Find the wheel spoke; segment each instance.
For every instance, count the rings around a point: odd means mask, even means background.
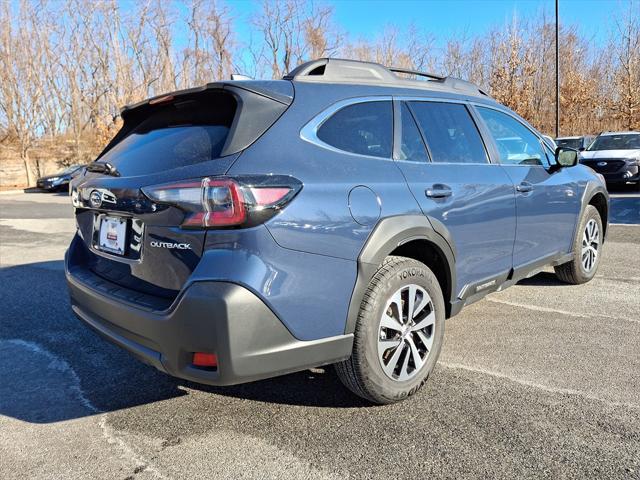
[[[408,370],[408,366],[411,354],[411,350],[410,350],[405,353],[405,355],[404,360],[398,376],[398,380],[402,381],[408,379],[410,376]]]
[[[423,294],[421,299],[419,303],[415,308],[413,313],[412,320],[416,318],[427,306],[430,302],[430,300],[431,300],[429,296],[425,294]]]
[[[401,343],[396,349],[386,365],[383,365],[384,370],[387,375],[393,378],[393,374],[398,363],[400,357],[405,347],[405,343]]]
[[[422,330],[434,324],[435,322],[435,313],[432,311],[427,315],[415,325],[411,327],[411,331],[417,331]]]
[[[422,366],[424,362],[423,359],[422,359],[413,339],[411,336],[408,336],[407,339],[410,349],[410,351],[416,370],[419,370]]]
[[[386,351],[399,345],[401,341],[400,338],[395,338],[391,339],[378,339],[378,353],[381,358]]]
[[[409,285],[408,289],[407,308],[406,312],[407,312],[406,318],[405,322],[408,323],[412,320],[414,311],[415,303],[415,299],[417,290],[415,285]]]
[[[427,350],[427,352],[430,352],[433,344],[434,339],[434,335],[432,334],[428,337],[425,335],[423,331],[418,331],[414,333],[416,333]]]
[[[397,331],[402,331],[402,324],[396,319],[390,316],[385,313],[382,317],[381,322],[381,327],[391,329]]]

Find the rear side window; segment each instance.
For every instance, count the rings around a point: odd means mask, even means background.
[[[338,111],[323,123],[317,131],[317,136],[320,140],[333,147],[351,153],[386,158],[390,158],[392,150],[393,120],[392,105],[390,101],[376,101],[353,104],[345,107]]]
[[[537,136],[532,133],[527,127],[517,120],[509,115],[490,108],[478,107],[478,110],[494,139],[498,149],[501,163],[511,165],[548,165],[548,161],[544,150]]]
[[[125,175],[139,175],[187,166],[218,158],[227,139],[236,109],[236,102],[231,95],[220,92],[209,92],[192,99],[184,99],[168,105],[158,106],[123,139],[101,157],[99,161],[110,163]]]
[[[400,160],[411,161],[425,163],[429,161],[428,155],[421,135],[415,123],[413,116],[405,102],[403,103],[401,109],[402,128],[400,154]]]
[[[410,103],[428,146],[432,161],[438,163],[487,163],[487,155],[479,132],[465,105],[452,103],[426,102],[415,101]]]

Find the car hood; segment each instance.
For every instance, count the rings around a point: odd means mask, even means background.
[[[581,159],[586,160],[609,159],[613,159],[617,158],[621,159],[632,158],[640,158],[640,149],[634,149],[628,150],[608,150],[586,151],[580,152]]]

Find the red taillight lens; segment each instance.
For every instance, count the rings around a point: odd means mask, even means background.
[[[264,177],[245,179],[245,181],[228,178],[207,178],[197,181],[186,181],[143,188],[144,194],[155,202],[174,205],[184,210],[186,214],[181,227],[186,228],[204,228],[227,227],[245,225],[249,226],[264,221],[281,208],[299,191],[301,185],[296,179],[291,179],[291,186],[272,185],[268,183],[291,177]]]
[[[249,188],[257,205],[263,207],[277,203],[281,200],[287,195],[291,192],[291,188],[282,188],[278,187],[272,188],[267,187],[257,188]]]

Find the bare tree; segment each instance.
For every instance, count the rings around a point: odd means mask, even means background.
[[[191,0],[189,4],[190,10],[188,22],[190,33],[190,45],[184,53],[184,64],[185,72],[184,79],[188,82],[185,87],[189,84],[201,84],[216,80],[221,80],[229,77],[233,69],[236,46],[230,11],[227,6],[211,0]]]
[[[640,2],[629,2],[627,10],[617,18],[615,23],[616,27],[615,34],[611,41],[611,51],[614,55],[615,61],[614,71],[615,93],[613,104],[615,117],[621,120],[622,127],[629,130],[640,128]]]
[[[539,16],[495,26],[483,34],[450,35],[436,40],[429,31],[412,24],[407,28],[391,24],[367,36],[352,38],[335,23],[333,5],[322,0],[261,0],[250,20],[251,31],[243,42],[236,36],[233,4],[225,0],[141,0],[124,4],[117,0],[90,2],[83,0],[17,0],[0,2],[0,140],[23,166],[26,183],[32,183],[41,166],[40,161],[52,156],[70,162],[89,161],[121,126],[120,107],[168,91],[224,79],[238,67],[243,73],[278,78],[302,62],[318,57],[339,56],[461,77],[479,84],[542,131],[551,132],[554,124],[554,25],[543,10]],[[601,130],[640,128],[640,1],[629,0],[617,10],[609,44],[601,45],[569,25],[560,25],[562,134],[594,133]]]
[[[38,29],[45,23],[38,5],[27,2],[20,2],[16,18],[14,17],[9,2],[0,4],[0,109],[6,119],[8,134],[16,139],[20,157],[24,167],[27,185],[33,184],[33,174],[38,174],[37,167],[33,173],[30,158],[30,151],[43,128],[42,115],[42,102],[44,94],[41,72],[37,67],[43,63],[42,54],[39,45],[43,32]]]
[[[262,0],[259,13],[253,18],[252,23],[262,41],[253,45],[252,54],[257,63],[264,63],[271,72],[272,78],[280,78],[298,64],[313,58],[331,56],[339,49],[341,42],[341,36],[333,25],[333,8],[325,6],[317,6],[313,3],[305,3],[301,0]]]

